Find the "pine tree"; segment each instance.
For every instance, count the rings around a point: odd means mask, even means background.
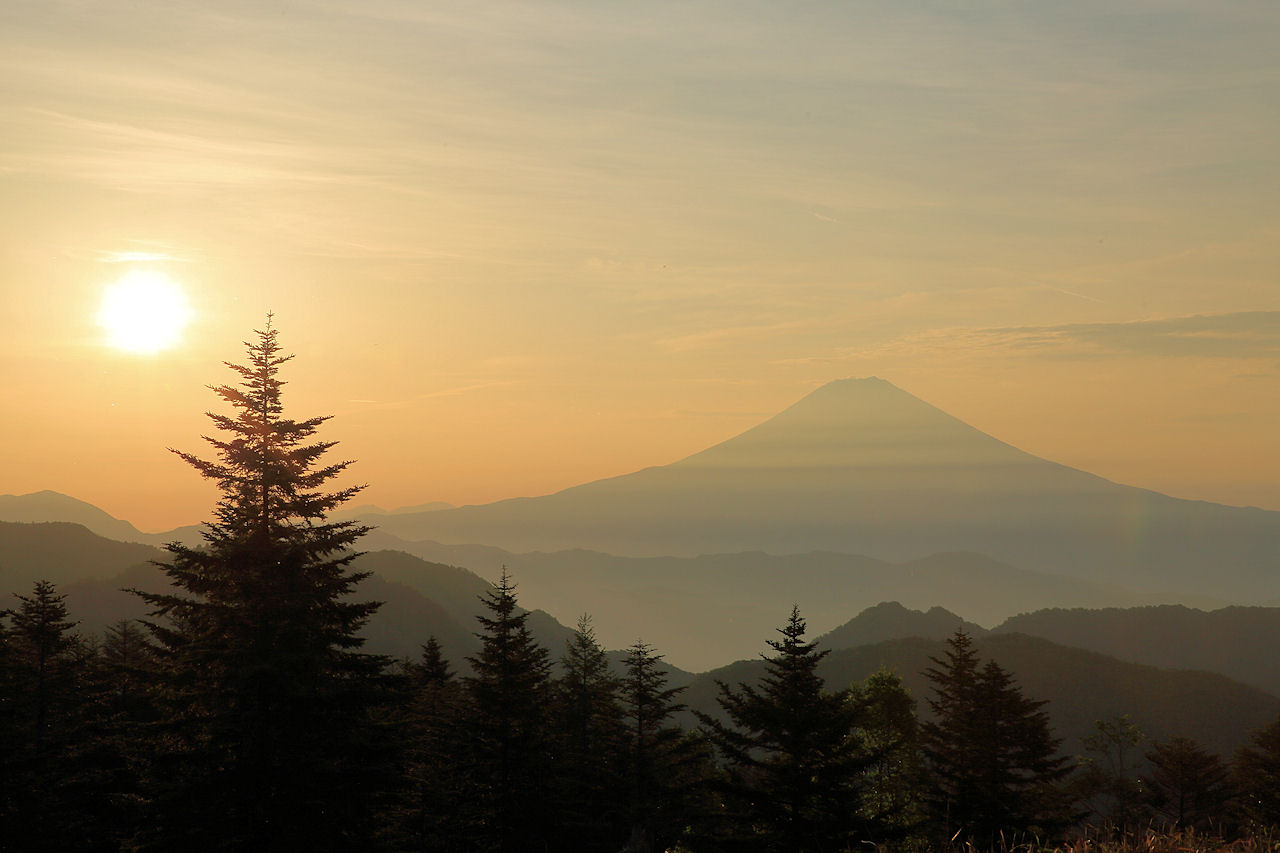
[[[732,725],[704,715],[699,716],[730,768],[732,784],[728,792],[741,817],[737,823],[754,830],[733,844],[741,849],[811,853],[842,850],[873,838],[862,813],[863,779],[870,762],[855,733],[862,712],[850,699],[848,690],[829,692],[815,669],[828,652],[802,640],[807,626],[795,607],[787,624],[778,630],[783,639],[768,642],[777,654],[766,657],[766,673],[757,687],[741,683],[736,690],[718,681],[719,703]]]
[[[555,765],[561,821],[560,848],[568,853],[615,853],[627,819],[622,752],[625,731],[619,697],[622,682],[612,674],[608,657],[598,642],[589,616],[583,615],[561,659],[562,673],[555,683],[555,724],[558,747]]]
[[[924,771],[915,701],[896,674],[882,668],[862,682],[853,684],[850,689],[850,701],[861,713],[858,734],[870,762],[865,773],[865,790],[863,798],[863,813],[878,838],[898,841],[916,832],[924,820],[922,794],[924,787]]]
[[[1246,819],[1261,827],[1280,827],[1280,717],[1253,735],[1250,744],[1237,752],[1234,764],[1235,786],[1241,796],[1241,807]]]
[[[934,666],[925,672],[937,694],[929,703],[936,718],[921,725],[922,740],[932,782],[930,803],[935,823],[945,838],[963,838],[982,849],[995,845],[1000,838],[1028,834],[1043,837],[1060,832],[1072,818],[1058,783],[1069,773],[1066,757],[1058,754],[1060,740],[1052,735],[1043,701],[1026,699],[1009,674],[992,660],[982,667],[968,635],[959,630],[949,641],[944,659],[933,658]]]
[[[921,726],[922,749],[928,761],[930,785],[928,805],[941,834],[947,837],[958,828],[961,832],[979,811],[980,789],[975,780],[977,768],[985,762],[982,752],[982,740],[979,736],[981,703],[978,693],[979,659],[968,634],[958,630],[949,640],[942,659],[932,658],[934,665],[924,673],[934,686],[934,697],[927,701],[935,718]]]
[[[224,437],[205,437],[217,456],[212,460],[174,451],[221,491],[201,548],[169,544],[170,559],[161,565],[177,593],[138,593],[154,610],[148,626],[157,642],[166,690],[166,723],[154,735],[160,746],[153,766],[155,829],[144,841],[160,849],[346,850],[369,845],[376,795],[385,789],[389,744],[369,712],[386,698],[385,658],[361,653],[358,632],[379,604],[349,600],[364,573],[351,571],[352,545],[368,529],[353,522],[330,522],[326,515],[360,490],[359,485],[327,492],[324,487],[350,463],[321,464],[321,457],[335,444],[313,439],[326,417],[297,420],[284,417],[279,370],[292,356],[282,355],[270,318],[248,347],[247,365],[227,363],[240,382],[211,389],[233,412],[207,415]]]
[[[647,643],[638,640],[626,652],[621,693],[625,724],[623,751],[627,765],[629,838],[624,849],[627,853],[650,853],[669,849],[699,817],[705,801],[708,753],[699,741],[688,736],[671,720],[686,707],[675,700],[684,687],[668,687],[668,673],[662,666],[662,657]]]
[[[535,641],[526,624],[528,613],[518,608],[514,585],[504,566],[499,583],[481,600],[489,615],[479,615],[481,650],[469,660],[474,673],[464,680],[471,704],[464,732],[468,754],[468,806],[472,815],[469,832],[478,850],[505,853],[542,850],[553,835],[556,816],[551,813],[552,793],[546,749],[550,729],[547,717],[550,685],[550,659],[547,651]]]
[[[1155,742],[1146,756],[1152,768],[1144,780],[1150,802],[1166,824],[1181,829],[1207,830],[1220,827],[1226,816],[1226,806],[1230,797],[1229,772],[1218,757],[1210,753],[1190,738],[1176,736],[1162,742]]]
[[[1080,760],[1079,772],[1073,784],[1103,834],[1122,837],[1145,821],[1148,811],[1138,770],[1143,757],[1139,749],[1146,737],[1138,726],[1126,714],[1095,722],[1095,732],[1083,740],[1086,754]]]
[[[405,665],[409,695],[404,728],[408,744],[406,767],[408,782],[407,798],[394,822],[399,824],[396,849],[452,853],[466,849],[466,829],[463,818],[465,798],[463,759],[460,741],[467,705],[461,684],[454,674],[437,639],[432,635],[423,646],[420,658]]]
[[[36,581],[30,596],[16,595],[20,605],[10,613],[11,626],[5,633],[5,705],[2,722],[7,729],[3,763],[0,767],[5,801],[0,807],[0,844],[10,849],[63,851],[91,849],[90,839],[85,838],[87,802],[79,779],[83,769],[76,764],[76,752],[89,733],[83,722],[87,711],[83,681],[92,662],[92,650],[72,631],[76,623],[69,618],[64,596],[51,581]]]
[[[0,840],[13,833],[15,821],[20,817],[19,796],[23,786],[22,780],[17,772],[24,744],[19,728],[20,713],[18,687],[20,682],[17,658],[16,639],[8,623],[13,613],[9,610],[0,610]]]
[[[154,712],[149,686],[154,679],[156,659],[154,647],[148,642],[147,631],[135,621],[122,619],[106,628],[100,652],[102,666],[110,691],[112,710],[134,721],[141,721],[152,717]]]
[[[120,620],[106,628],[101,644],[96,648],[81,691],[82,715],[86,731],[77,746],[76,762],[84,807],[80,812],[97,823],[96,835],[103,843],[100,850],[116,850],[119,842],[128,841],[137,831],[144,813],[142,778],[146,732],[156,719],[154,650],[143,627],[134,621]]]

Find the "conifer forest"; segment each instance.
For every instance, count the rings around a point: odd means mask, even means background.
[[[1272,850],[1280,820],[1280,718],[1231,755],[1219,755],[1186,736],[1150,739],[1126,716],[1097,721],[1079,756],[1067,753],[1041,698],[1026,694],[1013,674],[957,630],[924,674],[931,690],[914,696],[888,668],[855,683],[829,684],[817,672],[828,651],[808,637],[805,614],[783,602],[774,636],[760,637],[764,674],[751,680],[718,682],[714,711],[690,709],[664,662],[662,636],[645,637],[620,653],[606,653],[587,614],[561,649],[540,645],[519,602],[519,566],[507,567],[485,596],[473,627],[480,649],[460,662],[445,655],[432,624],[420,624],[420,655],[399,659],[366,651],[360,632],[381,604],[361,595],[368,573],[354,567],[367,526],[332,517],[361,487],[336,487],[351,463],[333,458],[326,416],[294,418],[284,405],[286,356],[269,321],[231,368],[234,382],[212,388],[218,406],[204,452],[174,451],[218,491],[200,546],[171,543],[160,566],[169,586],[129,590],[147,607],[144,620],[122,619],[100,634],[84,632],[53,581],[7,591],[0,628],[0,851],[438,851],[442,853],[653,853],[657,851],[819,853],[874,850],[1159,849],[1201,844]]]

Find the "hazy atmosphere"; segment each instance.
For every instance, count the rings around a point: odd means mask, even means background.
[[[2,492],[61,491],[152,531],[205,519],[214,492],[164,448],[200,450],[208,390],[272,310],[285,348],[299,356],[286,375],[290,412],[337,415],[331,430],[366,501],[389,507],[439,500],[461,504],[532,495],[679,459],[750,428],[833,378],[877,375],[1017,448],[1115,480],[1183,497],[1280,510],[1280,343],[1279,8],[1273,2],[695,3],[85,3],[45,0],[0,6],[0,363],[8,394],[0,427]],[[134,352],[103,317],[107,288],[123,279],[174,289],[187,303],[186,322],[171,342]]]
[[[1208,853],[1280,850],[1280,42],[1277,0],[668,1],[10,0],[0,3],[0,505],[0,849],[68,853],[231,850],[324,853]]]

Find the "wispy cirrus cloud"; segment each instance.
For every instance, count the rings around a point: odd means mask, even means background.
[[[976,343],[985,338],[990,344],[1019,349],[1140,356],[1216,358],[1267,358],[1280,356],[1280,311],[1262,310],[1165,318],[1123,322],[1083,323],[1052,326],[1031,326],[976,330],[970,337]]]
[[[900,360],[910,356],[984,357],[1044,359],[1149,358],[1186,358],[1252,360],[1280,359],[1280,310],[1257,310],[1124,321],[977,327],[941,326],[855,347],[844,347],[806,357],[780,360],[778,364],[805,365],[832,365],[867,359]]]

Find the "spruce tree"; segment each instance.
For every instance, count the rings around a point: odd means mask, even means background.
[[[420,659],[405,663],[409,696],[402,711],[407,743],[406,758],[407,796],[391,822],[390,833],[396,836],[396,849],[450,853],[466,850],[464,759],[460,739],[468,707],[461,683],[455,676],[436,637],[431,636],[423,646]]]
[[[20,713],[18,692],[19,678],[17,661],[16,639],[7,622],[12,615],[10,610],[0,610],[0,839],[7,837],[13,830],[14,822],[21,814],[18,804],[19,793],[22,788],[22,781],[16,772],[23,747],[23,740],[18,723]]]
[[[135,621],[119,620],[106,628],[101,644],[97,648],[82,690],[82,711],[89,733],[79,744],[77,762],[81,771],[79,780],[90,806],[83,813],[93,815],[99,826],[99,836],[104,840],[128,841],[135,833],[145,813],[141,773],[146,752],[145,735],[156,720],[154,650],[143,627]],[[103,844],[103,850],[114,850],[118,847]]]
[[[1231,793],[1229,770],[1216,755],[1210,753],[1192,739],[1175,735],[1164,742],[1154,742],[1146,756],[1150,763],[1150,772],[1144,778],[1149,801],[1164,824],[1178,829],[1203,831],[1222,827]]]
[[[598,642],[589,616],[583,615],[561,658],[561,674],[554,684],[554,702],[557,749],[555,768],[561,825],[559,849],[573,853],[616,853],[627,820],[623,746],[625,730],[619,696],[622,682],[612,674],[608,657]]]
[[[980,789],[974,780],[978,767],[983,764],[982,740],[979,736],[981,707],[978,692],[979,659],[968,634],[958,630],[949,640],[943,658],[930,658],[935,665],[924,672],[934,687],[934,696],[927,701],[935,718],[921,726],[922,749],[928,761],[930,782],[928,802],[935,825],[942,836],[948,837],[956,826],[961,833],[979,810]]]
[[[924,771],[915,701],[896,673],[881,669],[862,682],[851,685],[850,700],[861,712],[858,734],[870,762],[866,770],[862,810],[877,838],[898,841],[915,833],[924,821],[922,793],[924,786]]]
[[[1245,819],[1259,827],[1280,828],[1280,717],[1253,735],[1250,745],[1241,748],[1236,754],[1234,764],[1235,787],[1240,793],[1240,805]]]
[[[1143,756],[1139,748],[1146,737],[1126,713],[1107,720],[1096,720],[1094,733],[1083,740],[1086,755],[1080,758],[1078,772],[1073,782],[1078,797],[1090,813],[1091,819],[1102,835],[1122,838],[1147,821],[1148,810],[1139,773]]]
[[[547,650],[536,642],[526,624],[529,613],[518,608],[514,585],[504,566],[499,583],[480,600],[490,615],[476,616],[483,630],[477,634],[482,643],[480,651],[468,660],[474,672],[464,680],[471,705],[464,729],[468,755],[467,784],[470,825],[468,829],[476,850],[515,853],[544,849],[555,830],[556,817],[550,807],[553,800],[547,748],[549,736],[550,660]]]
[[[932,658],[935,665],[925,672],[935,688],[935,697],[928,702],[936,718],[921,725],[923,750],[928,761],[931,781],[930,802],[935,825],[944,838],[964,839],[982,850],[995,845],[1000,838],[1024,835],[1051,836],[1061,831],[1073,819],[1059,784],[1069,771],[1066,757],[1058,754],[1060,740],[1052,735],[1043,701],[1027,699],[1007,672],[992,660],[982,666],[967,634],[959,630],[949,641],[944,659]]]
[[[652,853],[669,849],[700,817],[705,804],[709,754],[700,740],[692,738],[672,722],[672,717],[686,708],[675,699],[685,688],[668,686],[668,672],[662,665],[662,657],[647,643],[638,641],[625,652],[621,699],[624,716],[623,752],[627,765],[629,838],[624,849],[627,853]]]
[[[296,420],[284,416],[279,369],[293,357],[282,353],[270,318],[247,346],[247,364],[226,363],[240,382],[211,388],[232,412],[207,414],[221,436],[205,438],[216,454],[212,460],[174,450],[221,492],[201,547],[169,544],[170,559],[160,565],[176,592],[138,594],[154,609],[148,625],[157,644],[165,689],[165,722],[153,735],[158,745],[152,769],[155,826],[141,842],[158,849],[350,850],[370,845],[375,799],[385,789],[389,744],[369,712],[386,698],[385,658],[360,652],[359,630],[379,605],[349,598],[366,574],[350,570],[354,544],[368,529],[352,521],[330,522],[327,515],[363,487],[325,489],[350,463],[320,461],[335,443],[314,438],[327,416]]]
[[[12,625],[4,637],[7,659],[4,710],[0,725],[7,727],[3,763],[0,767],[5,802],[0,808],[0,848],[28,850],[73,851],[101,849],[102,774],[98,765],[104,740],[92,688],[95,655],[93,647],[72,630],[76,623],[69,618],[64,596],[51,581],[35,582],[31,596],[17,595],[19,606],[10,613]]]
[[[735,823],[748,832],[731,842],[736,848],[798,853],[840,851],[873,840],[862,810],[864,773],[871,761],[855,732],[862,710],[851,701],[848,690],[827,691],[816,669],[828,652],[803,639],[807,626],[795,607],[786,625],[778,630],[783,639],[768,641],[776,654],[766,657],[766,673],[757,687],[741,683],[736,689],[718,681],[719,703],[732,725],[704,715],[699,715],[729,767],[732,784],[727,792],[740,817]]]

